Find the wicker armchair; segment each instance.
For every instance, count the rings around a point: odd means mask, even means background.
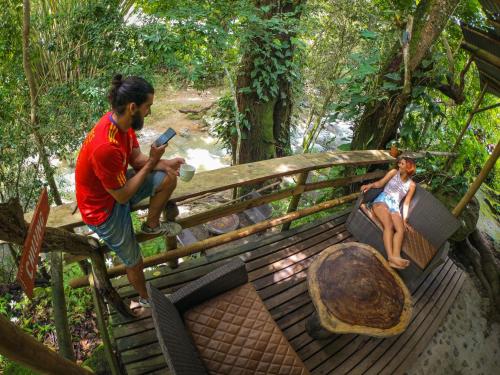
[[[253,286],[249,283],[244,263],[240,260],[236,259],[181,288],[167,297],[148,282],[147,286],[152,306],[152,316],[160,346],[172,373],[185,375],[220,374],[309,374],[302,362],[270,315]]]
[[[409,206],[408,225],[415,230],[406,233],[402,253],[411,260],[410,266],[403,270],[397,270],[411,291],[415,290],[427,275],[446,259],[449,248],[447,240],[460,226],[459,221],[430,193],[417,184],[415,193]],[[348,230],[359,241],[370,245],[386,256],[382,235],[382,228],[367,215],[362,206],[364,198],[360,196],[346,222]]]

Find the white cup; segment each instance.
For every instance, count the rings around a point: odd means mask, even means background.
[[[187,182],[191,180],[194,175],[196,169],[194,166],[187,164],[181,164],[180,169],[180,179],[183,181]]]

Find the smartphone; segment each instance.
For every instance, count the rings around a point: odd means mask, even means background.
[[[176,134],[176,133],[172,128],[168,128],[160,137],[156,139],[154,143],[156,147],[162,146],[163,145],[169,142]]]

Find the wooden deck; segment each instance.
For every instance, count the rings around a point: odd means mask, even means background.
[[[368,373],[399,374],[411,367],[412,363],[425,348],[438,328],[459,291],[464,279],[464,273],[449,259],[426,278],[413,295],[414,311],[411,322],[404,334],[388,339],[380,339],[357,335],[337,335],[325,340],[313,340],[305,330],[305,321],[312,314],[314,309],[308,294],[306,276],[308,267],[316,255],[329,246],[339,242],[355,240],[345,228],[348,212],[283,233],[262,236],[259,240],[226,248],[222,251],[182,264],[175,270],[165,269],[147,273],[148,279],[152,280],[155,286],[168,293],[193,279],[198,278],[233,257],[238,256],[246,262],[249,277],[271,314],[312,374],[355,374]],[[125,320],[116,314],[112,314],[112,335],[127,374],[169,374],[155,334],[152,320],[149,316],[139,320]],[[137,296],[123,277],[113,282],[124,299]]]

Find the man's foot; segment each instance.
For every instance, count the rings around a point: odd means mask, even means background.
[[[145,221],[141,227],[141,232],[145,234],[164,234],[170,236],[175,236],[181,233],[182,227],[177,223],[168,221],[160,223],[157,227],[153,228],[149,227]]]
[[[139,306],[145,308],[151,308],[151,306],[149,300],[147,298],[139,297],[138,302]]]
[[[404,268],[408,267],[410,263],[409,260],[398,257],[388,257],[389,262],[399,267]]]

